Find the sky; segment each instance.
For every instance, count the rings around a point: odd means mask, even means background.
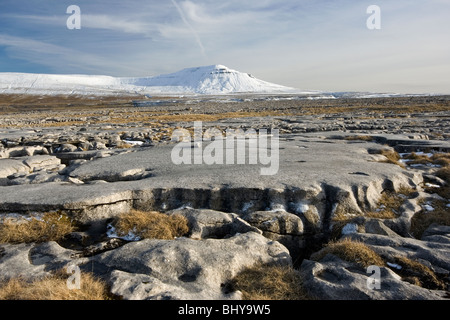
[[[152,76],[174,72],[191,67],[220,64],[239,71],[249,73],[262,80],[306,90],[391,92],[404,93],[450,93],[450,0],[285,0],[221,0],[46,0],[0,0],[0,72],[52,73],[57,74],[88,74],[130,77]],[[80,7],[80,29],[68,29],[67,22],[76,18],[73,11],[66,12],[71,4]],[[370,5],[377,5],[380,9],[379,19],[373,20],[372,12],[366,12]],[[368,29],[367,20],[380,22],[380,29]]]

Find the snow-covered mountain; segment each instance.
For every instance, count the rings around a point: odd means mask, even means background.
[[[136,93],[143,94],[220,94],[243,93],[299,93],[300,90],[271,83],[257,79],[249,74],[230,69],[222,65],[207,66],[185,69],[174,73],[152,77],[136,78],[123,78],[107,76],[79,75],[60,75],[16,73],[0,73],[0,93],[53,95],[60,94],[95,95],[107,95],[132,94]]]

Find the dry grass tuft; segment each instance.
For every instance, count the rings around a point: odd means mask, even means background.
[[[55,212],[47,213],[40,218],[33,217],[32,219],[28,220],[24,218],[19,219],[7,218],[3,219],[0,223],[0,243],[23,243],[38,242],[57,241],[62,239],[66,235],[75,230],[74,224],[72,222],[66,215]]]
[[[397,192],[385,191],[379,199],[377,204],[380,209],[379,211],[374,211],[366,213],[365,216],[373,218],[386,219],[393,219],[397,217],[399,213],[400,207],[402,206],[406,199],[411,197],[417,191],[411,187],[401,186]]]
[[[378,153],[386,157],[386,160],[382,162],[388,163],[395,164],[403,168],[405,168],[405,165],[399,161],[401,158],[400,156],[396,151],[387,149],[381,149]]]
[[[170,240],[184,235],[189,232],[188,221],[184,216],[178,215],[169,215],[153,211],[149,212],[145,212],[136,210],[133,210],[128,213],[119,216],[114,223],[118,236],[124,236],[131,232],[142,238],[163,239]]]
[[[81,289],[69,289],[67,285],[68,274],[61,270],[61,271],[51,276],[29,282],[23,279],[15,278],[5,281],[0,282],[0,300],[109,300],[113,297],[109,292],[106,284],[89,273],[81,273],[80,285]]]
[[[446,284],[441,280],[437,276],[430,268],[418,262],[405,257],[396,257],[395,260],[396,263],[402,266],[402,270],[396,270],[402,277],[404,281],[429,289],[436,290],[446,290]]]
[[[417,213],[412,217],[411,222],[411,227],[410,229],[413,236],[418,239],[421,239],[424,232],[431,224],[435,223],[441,225],[450,226],[450,208],[446,207],[446,203],[442,201],[434,200],[430,204],[434,209],[434,211],[429,211],[423,210]]]
[[[371,265],[384,266],[385,264],[384,260],[374,251],[369,247],[362,242],[356,241],[346,238],[337,241],[333,241],[329,243],[322,249],[311,256],[310,259],[317,261],[321,260],[323,258],[328,254],[332,254],[337,256],[342,259],[347,261],[356,263],[364,268],[366,268]]]
[[[436,153],[429,157],[425,154],[418,154],[413,152],[405,157],[405,159],[409,159],[408,164],[421,164],[425,165],[430,164],[438,165],[443,167],[447,167],[450,166],[450,153]]]
[[[233,291],[238,290],[242,292],[244,300],[306,300],[310,299],[302,289],[302,282],[299,272],[291,267],[287,266],[257,265],[250,268],[248,268],[239,273],[230,283]]]

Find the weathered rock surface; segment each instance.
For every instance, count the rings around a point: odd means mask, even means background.
[[[92,258],[95,268],[112,271],[108,278],[113,293],[127,299],[135,299],[139,300],[150,299],[192,299],[196,300],[209,299],[234,299],[239,297],[238,293],[229,293],[224,291],[223,286],[227,280],[231,279],[240,271],[257,263],[275,263],[290,265],[292,261],[286,248],[277,242],[272,241],[254,232],[250,232],[225,239],[196,240],[185,238],[180,238],[173,240],[144,240],[127,244],[115,250],[100,254]]]
[[[294,260],[296,260],[305,248],[306,244],[302,219],[297,215],[286,212],[282,210],[276,211],[257,211],[244,214],[242,218],[252,225],[256,227],[262,231],[264,236],[268,238],[279,242],[286,246]]]
[[[401,280],[401,277],[389,268],[385,267],[380,267],[380,288],[378,289],[371,285],[371,280],[372,272],[367,272],[355,264],[342,260],[334,255],[328,254],[318,262],[304,259],[300,271],[303,277],[303,284],[305,289],[312,297],[322,300],[438,300],[445,299],[445,291],[439,291],[426,289]]]
[[[368,219],[365,224],[365,233],[352,232],[344,236],[364,243],[382,257],[388,266],[379,266],[380,274],[380,288],[375,288],[366,282],[372,280],[372,271],[363,268],[355,262],[345,261],[332,254],[328,254],[318,261],[304,260],[301,266],[300,271],[304,278],[304,287],[312,296],[319,299],[346,300],[356,299],[361,300],[403,300],[407,299],[432,300],[449,299],[448,295],[450,276],[450,238],[449,227],[434,224],[429,227],[421,240],[417,239],[401,237],[388,228],[377,219]],[[398,265],[397,260],[400,256],[417,262],[429,268],[440,277],[447,287],[439,287],[435,284],[430,288],[425,288],[409,282],[402,276],[407,272],[412,272],[405,266]],[[417,276],[421,276],[419,272]]]
[[[187,204],[195,208],[204,208],[241,214],[248,212],[263,211],[269,208],[284,208],[287,212],[301,216],[305,229],[327,229],[333,206],[339,205],[344,211],[361,212],[373,207],[384,189],[394,189],[402,185],[416,185],[422,181],[420,174],[404,170],[398,166],[374,161],[373,156],[366,150],[379,146],[375,143],[356,144],[343,141],[331,141],[313,136],[308,137],[292,135],[280,139],[280,152],[278,160],[273,158],[273,166],[280,166],[275,176],[261,176],[261,169],[264,165],[251,165],[248,160],[249,154],[256,152],[250,148],[246,151],[247,165],[231,164],[174,165],[171,158],[173,145],[139,149],[140,151],[116,154],[90,161],[74,163],[64,170],[58,171],[64,182],[57,182],[59,177],[32,177],[22,182],[48,182],[40,184],[1,187],[0,212],[20,212],[25,210],[44,211],[61,209],[74,213],[75,218],[85,221],[87,216],[92,220],[107,216],[119,206],[123,208],[142,208],[165,211],[172,210]],[[111,183],[101,185],[90,182],[106,181]],[[333,158],[333,164],[329,164],[328,158]]]
[[[237,214],[231,213],[227,213],[213,210],[205,209],[182,208],[170,212],[170,214],[178,214],[188,218],[189,230],[190,230],[189,237],[195,239],[217,238],[218,239],[232,236],[238,233],[244,233],[252,231],[258,233],[262,232],[257,228],[252,226],[242,219]]]
[[[398,237],[387,236],[378,234],[368,234],[359,233],[349,235],[350,238],[360,241],[368,245],[383,258],[387,261],[394,262],[396,256],[401,256],[417,260],[427,261],[429,265],[435,266],[437,268],[447,270],[443,272],[450,274],[450,246],[448,243],[449,238],[443,236],[447,240],[438,242],[432,241],[426,241],[398,236]],[[429,230],[428,236],[431,236],[431,230]]]
[[[396,112],[372,112],[364,107],[373,103],[403,107],[417,100],[416,106],[431,103],[448,104],[448,98],[433,97],[371,100],[359,100],[352,112],[334,112],[332,107],[352,106],[356,100],[315,101],[295,100],[283,103],[251,97],[244,103],[192,102],[188,96],[187,101],[137,112],[136,108],[92,109],[82,111],[46,112],[4,114],[0,120],[0,213],[23,213],[63,210],[84,227],[83,231],[73,233],[61,243],[0,245],[1,277],[39,277],[70,264],[75,264],[106,279],[114,293],[126,299],[240,299],[240,292],[227,292],[222,285],[241,270],[260,262],[291,264],[295,257],[306,258],[299,268],[309,293],[319,299],[442,299],[446,293],[441,289],[427,289],[411,284],[395,266],[396,257],[407,257],[426,265],[449,284],[450,231],[447,226],[431,225],[419,240],[410,237],[411,217],[422,209],[417,200],[421,197],[437,199],[420,193],[422,181],[445,187],[446,181],[434,175],[435,167],[405,168],[382,162],[388,159],[378,153],[382,148],[404,152],[419,151],[450,151],[448,111]],[[171,130],[177,127],[192,129],[194,124],[182,120],[182,114],[207,114],[261,110],[278,112],[279,116],[256,116],[249,118],[230,118],[220,116],[217,120],[205,122],[204,129],[265,129],[276,128],[280,130],[280,154],[270,165],[278,170],[274,176],[261,176],[261,169],[268,168],[269,163],[249,165],[249,157],[270,149],[246,145],[245,164],[175,165],[172,160]],[[189,237],[172,240],[146,240],[128,243],[121,239],[108,239],[104,233],[107,221],[130,209],[167,211],[187,216],[191,230]],[[348,212],[357,217],[342,228],[344,236],[366,243],[390,265],[381,267],[381,289],[370,289],[366,284],[371,274],[353,262],[344,261],[331,253],[318,261],[310,261],[308,253],[318,249],[331,233],[335,212]],[[375,209],[382,192],[397,190],[401,186],[418,187],[420,197],[406,200],[395,219],[385,220],[364,217],[364,212]],[[157,121],[148,116],[154,111],[174,117],[173,122]],[[370,137],[372,141],[346,140],[348,136]],[[312,107],[324,107],[324,114],[310,113]],[[197,143],[183,150],[201,151]],[[209,142],[204,141],[203,150],[207,149]]]
[[[1,271],[0,279],[7,279],[20,277],[26,279],[34,279],[50,275],[50,272],[64,268],[69,264],[79,264],[85,260],[74,258],[75,251],[63,248],[54,241],[40,244],[31,243],[29,244],[0,244],[0,261]]]

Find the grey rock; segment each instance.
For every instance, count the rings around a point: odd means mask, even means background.
[[[186,204],[196,208],[205,208],[241,214],[281,206],[290,212],[300,216],[305,228],[318,231],[327,226],[332,217],[327,213],[331,206],[338,204],[352,212],[360,212],[375,205],[385,185],[396,187],[407,184],[412,185],[421,182],[421,175],[406,171],[395,165],[373,162],[366,149],[376,147],[377,143],[349,144],[343,141],[329,141],[312,136],[302,137],[291,135],[280,138],[279,172],[273,176],[261,176],[261,169],[268,166],[228,164],[197,165],[193,164],[175,165],[171,158],[174,145],[137,148],[135,152],[119,153],[111,150],[65,153],[58,153],[58,157],[64,163],[77,159],[92,160],[76,165],[61,173],[85,182],[82,186],[69,183],[46,183],[44,188],[27,188],[25,184],[21,186],[1,187],[0,210],[18,212],[30,210],[43,211],[63,209],[83,214],[83,218],[96,219],[99,215],[105,217],[120,207],[144,207],[154,210],[172,210]],[[108,181],[111,185],[101,185],[87,183],[96,180]],[[350,174],[354,172],[366,172],[369,176]],[[247,163],[249,153],[256,151],[247,149],[245,153]],[[329,158],[333,158],[333,165],[329,164]]]
[[[398,237],[399,235],[386,226],[383,222],[377,219],[369,219],[364,225],[366,233],[377,234],[383,235],[391,237]]]
[[[53,182],[59,182],[64,181],[65,178],[57,173],[49,173],[41,171],[39,172],[28,175],[22,176],[15,178],[9,177],[8,185],[16,185],[33,184],[37,184]]]
[[[61,165],[61,161],[57,157],[48,155],[36,155],[38,156],[24,157],[23,159],[23,163],[29,167],[30,169],[35,171],[43,169],[51,169],[53,168],[60,169],[59,166]]]
[[[7,177],[17,173],[22,174],[26,174],[30,172],[30,168],[26,165],[20,160],[12,159],[0,159],[0,178],[7,178]]]
[[[296,215],[283,211],[255,211],[244,215],[242,218],[248,222],[252,225],[264,231],[285,235],[294,235],[299,236],[303,234],[303,223],[300,217]]]
[[[29,260],[31,264],[38,266],[40,265],[45,266],[45,271],[53,271],[61,269],[65,267],[70,264],[79,264],[88,260],[78,259],[76,251],[64,248],[54,241],[44,242],[46,243],[36,244],[29,252]]]
[[[264,236],[272,240],[277,241],[287,247],[293,260],[296,260],[305,247],[306,243],[303,235],[304,229],[302,220],[299,216],[287,212],[283,210],[279,210],[277,211],[260,211],[250,212],[242,216],[242,218],[252,225],[263,231]]]
[[[258,233],[262,233],[258,228],[253,227],[243,220],[238,215],[231,213],[227,213],[213,210],[205,209],[182,208],[182,209],[173,210],[168,214],[178,214],[187,217],[190,231],[189,237],[196,239],[218,238],[217,239],[233,236],[238,233],[244,233],[252,231]]]
[[[4,149],[0,150],[0,158],[20,157],[25,156],[41,155],[45,155],[48,154],[48,150],[45,147],[41,146],[24,146],[22,147],[16,147]]]
[[[446,270],[450,273],[450,245],[448,242],[448,236],[443,235],[439,242],[431,241],[424,241],[412,238],[398,237],[393,237],[377,234],[359,233],[349,235],[350,238],[364,243],[368,245],[376,252],[387,261],[393,261],[396,256],[405,256],[411,259],[416,260],[421,259],[427,261],[432,265]]]
[[[117,249],[100,254],[91,259],[95,264],[105,270],[109,270],[109,282],[111,286],[112,293],[127,299],[179,299],[183,300],[190,299],[200,300],[207,299],[224,299],[237,298],[236,294],[230,294],[223,291],[223,284],[230,280],[240,271],[257,263],[278,263],[288,265],[292,263],[291,259],[286,248],[277,242],[271,241],[253,231],[224,239],[216,239],[196,240],[185,238],[178,238],[174,240],[145,240],[129,243]]]
[[[427,241],[432,241],[434,242],[450,244],[450,226],[446,226],[440,225],[433,223],[426,229],[422,235],[422,239],[420,240]]]
[[[4,279],[8,279],[12,278],[21,277],[25,279],[33,279],[31,278],[47,275],[47,273],[45,270],[45,265],[35,265],[30,262],[29,257],[30,250],[34,247],[34,244],[2,244],[0,247],[0,259],[1,273],[0,278]]]
[[[92,149],[95,150],[106,150],[108,149],[105,144],[104,142],[96,141],[95,140],[92,144]]]
[[[445,299],[445,291],[430,290],[402,281],[400,276],[390,269],[386,267],[379,267],[380,275],[380,286],[378,290],[373,284],[372,271],[363,269],[350,262],[344,261],[331,254],[327,254],[321,261],[304,260],[301,266],[300,271],[303,281],[303,288],[313,297],[320,300],[441,300]]]
[[[62,248],[55,242],[51,241],[46,243],[38,244],[33,243],[25,244],[4,244],[0,245],[0,261],[1,273],[0,278],[7,279],[20,277],[24,279],[34,279],[49,275],[53,271],[65,268],[69,264],[80,264],[86,262],[86,260],[74,258],[76,252],[72,250]]]
[[[75,145],[71,144],[62,144],[59,149],[58,152],[73,152],[77,151],[78,148]]]

